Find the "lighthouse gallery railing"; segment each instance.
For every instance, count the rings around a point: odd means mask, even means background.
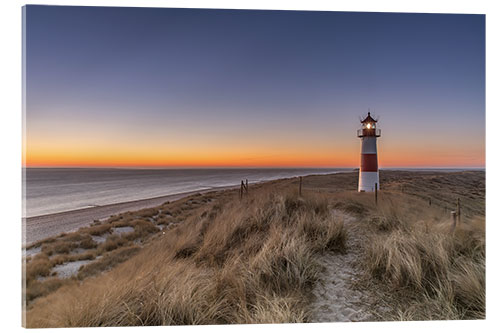
[[[378,137],[381,136],[381,130],[379,129],[358,129],[357,132],[357,136],[359,137],[370,136],[374,136]]]

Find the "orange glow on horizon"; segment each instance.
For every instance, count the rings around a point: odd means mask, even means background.
[[[256,156],[248,157],[242,154],[227,154],[215,156],[210,156],[200,153],[199,155],[193,154],[163,156],[140,154],[141,155],[115,154],[111,154],[104,156],[99,154],[85,155],[28,155],[25,161],[24,165],[28,167],[144,167],[333,167],[353,167],[358,163],[357,159],[346,155],[343,159],[334,158],[325,159],[325,156],[319,156],[314,154],[297,156],[289,155],[282,155],[278,157],[270,156]]]
[[[53,137],[27,137],[22,162],[25,167],[116,167],[175,168],[190,167],[197,168],[208,167],[292,167],[358,168],[360,164],[360,150],[359,141],[355,140],[346,141],[318,139],[308,141],[293,138],[293,134],[285,140],[236,140],[225,140],[218,138],[207,140],[196,138],[177,140],[143,140],[137,137],[104,138],[95,136],[91,139],[75,136],[64,136],[65,140],[54,135]],[[379,168],[402,167],[485,167],[485,150],[472,145],[443,145],[413,144],[400,141],[384,141],[379,143]]]
[[[254,154],[245,155],[244,153],[229,152],[216,154],[209,154],[205,152],[188,152],[180,154],[160,154],[149,152],[138,153],[116,152],[102,152],[97,151],[84,154],[70,154],[62,152],[56,152],[43,154],[39,153],[28,153],[22,164],[27,167],[144,167],[148,168],[175,167],[269,167],[293,167],[358,168],[360,161],[360,154],[356,152],[336,154],[332,151],[318,153],[280,154],[276,155]],[[402,154],[398,152],[385,152],[379,155],[379,168],[396,167],[484,167],[484,156],[479,155],[466,161],[459,156],[429,156],[425,154]]]

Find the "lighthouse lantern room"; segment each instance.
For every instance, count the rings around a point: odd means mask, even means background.
[[[377,121],[371,117],[370,113],[369,111],[367,117],[361,121],[362,128],[357,131],[357,135],[361,140],[361,164],[359,172],[359,177],[358,192],[371,192],[375,191],[375,188],[379,189],[379,174],[378,169],[377,146],[377,137],[380,137],[381,133],[380,129],[377,128]]]

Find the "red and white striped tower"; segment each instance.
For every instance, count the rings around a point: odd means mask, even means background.
[[[381,131],[376,126],[377,121],[371,117],[370,112],[368,112],[368,116],[362,121],[361,120],[362,128],[357,131],[358,138],[361,138],[361,166],[359,172],[359,177],[358,192],[371,192],[375,191],[375,187],[379,188],[380,183],[379,182],[378,161],[377,154],[377,137],[380,137]]]

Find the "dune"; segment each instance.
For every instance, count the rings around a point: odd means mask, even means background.
[[[25,261],[25,327],[64,327],[260,323],[339,321],[481,319],[485,314],[484,237],[485,181],[483,171],[437,172],[380,171],[381,190],[376,203],[373,193],[356,193],[357,172],[303,177],[302,196],[298,195],[299,178],[274,181],[253,185],[241,200],[237,189],[195,194],[151,208],[117,214],[76,231],[40,240],[28,246],[28,250],[37,249]],[[54,266],[89,260],[70,277],[58,276]],[[459,223],[453,229],[449,211],[455,209],[460,198],[461,215]]]

